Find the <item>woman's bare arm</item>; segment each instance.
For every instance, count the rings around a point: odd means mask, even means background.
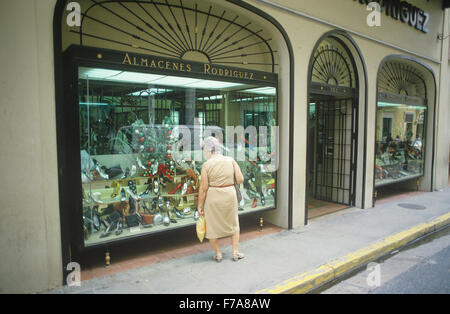
[[[201,177],[199,190],[198,203],[198,211],[200,215],[204,215],[203,206],[204,202],[206,198],[206,194],[209,186],[209,183],[206,170],[205,167],[202,167],[201,172]]]
[[[240,168],[236,161],[233,160],[234,171],[235,175],[236,183],[239,184],[243,183],[244,182],[244,178]]]

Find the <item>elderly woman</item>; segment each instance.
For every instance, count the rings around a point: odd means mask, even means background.
[[[199,191],[198,210],[200,215],[205,215],[206,225],[206,232],[205,236],[211,243],[215,251],[214,259],[218,262],[222,261],[222,256],[219,245],[218,240],[220,238],[231,236],[232,240],[233,258],[234,262],[245,257],[238,250],[240,228],[238,216],[238,203],[234,184],[234,180],[239,184],[243,182],[244,178],[240,168],[233,158],[222,155],[222,149],[221,145],[217,139],[213,137],[207,137],[203,144],[203,150],[207,161],[203,164],[201,172],[201,179]]]

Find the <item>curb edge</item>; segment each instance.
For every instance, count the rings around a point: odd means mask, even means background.
[[[259,294],[300,294],[309,292],[346,274],[403,246],[421,237],[431,233],[450,224],[450,212],[433,219],[431,222],[423,223],[385,238],[356,251],[335,259],[328,263],[322,265],[315,269],[290,278],[270,288],[263,289],[254,293]]]

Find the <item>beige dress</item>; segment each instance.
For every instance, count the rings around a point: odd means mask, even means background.
[[[240,230],[239,226],[238,211],[238,205],[234,183],[234,173],[233,158],[221,155],[213,155],[210,159],[203,164],[207,173],[209,184],[204,205],[204,212],[206,223],[206,232],[205,237],[208,239],[215,239],[233,235]]]

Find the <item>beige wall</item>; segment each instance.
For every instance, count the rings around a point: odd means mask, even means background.
[[[1,201],[0,242],[1,261],[0,266],[0,292],[5,293],[41,291],[61,284],[61,255],[57,173],[54,82],[53,75],[53,37],[52,27],[54,0],[10,0],[0,2],[0,19],[2,23],[0,30],[1,45],[0,52],[1,67],[0,78],[1,107],[0,140],[1,145],[0,164],[2,177],[0,197]]]
[[[440,51],[436,37],[437,32],[442,32],[442,24],[443,18],[441,1],[408,0],[408,2],[430,13],[431,18],[428,24],[429,33],[426,34],[411,27],[404,23],[386,16],[382,12],[381,23],[381,27],[368,27],[366,20],[369,11],[366,10],[366,6],[354,0],[318,0],[314,1],[306,0],[256,0],[255,3],[261,3],[268,2],[281,5],[287,8],[301,12],[334,24],[339,27],[345,28],[371,37],[372,38],[392,44],[414,52],[418,52],[436,60],[440,60]],[[300,33],[301,29],[299,27],[296,34]]]

